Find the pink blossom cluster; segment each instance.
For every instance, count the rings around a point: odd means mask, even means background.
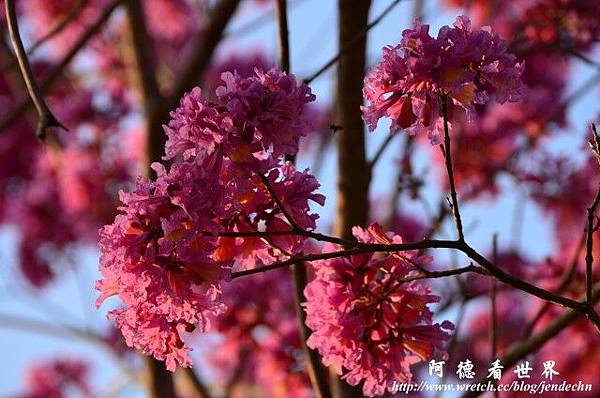
[[[456,7],[466,8],[473,17],[476,24],[487,24],[493,21],[493,26],[505,37],[515,38],[512,45],[519,53],[531,50],[552,53],[568,52],[569,50],[588,51],[591,47],[600,37],[600,29],[597,24],[600,8],[595,0],[533,0],[529,1],[511,0],[502,2],[502,6],[498,7],[495,3],[485,0],[447,0],[448,5]]]
[[[456,19],[453,27],[441,27],[437,39],[429,35],[429,26],[416,21],[414,28],[405,30],[399,45],[384,48],[381,62],[373,69],[365,79],[364,97],[368,103],[363,109],[363,117],[371,131],[375,129],[380,118],[387,117],[391,119],[391,132],[401,128],[412,134],[426,131],[433,144],[437,141],[443,129],[441,113],[442,99],[447,97],[448,117],[454,120],[460,111],[464,111],[468,120],[475,118],[475,104],[487,104],[493,99],[500,103],[517,101],[521,99],[523,87],[520,77],[524,65],[517,62],[515,56],[507,52],[506,43],[496,34],[487,29],[472,30],[469,18],[462,16]]]
[[[218,88],[216,102],[204,101],[199,88],[185,95],[165,130],[167,134],[166,159],[173,162],[168,170],[159,164],[152,165],[157,174],[156,181],[139,181],[135,191],[121,194],[122,207],[114,223],[102,228],[100,241],[101,254],[100,269],[103,277],[96,286],[102,292],[97,304],[116,294],[126,306],[109,313],[125,336],[127,344],[166,363],[171,371],[177,365],[190,366],[189,348],[183,340],[187,332],[208,330],[210,319],[226,310],[221,298],[222,282],[228,280],[232,266],[236,263],[246,268],[269,263],[301,248],[302,238],[283,235],[269,241],[256,236],[220,236],[226,234],[278,231],[290,231],[293,226],[287,216],[304,229],[314,229],[317,215],[310,213],[309,200],[323,204],[324,196],[314,193],[320,184],[307,171],[299,172],[290,162],[283,162],[283,154],[296,154],[299,137],[307,133],[310,123],[304,116],[304,106],[315,98],[307,87],[297,85],[294,77],[273,69],[266,72],[257,70],[253,76],[245,78],[229,71],[222,75],[224,85]]]
[[[85,397],[92,397],[93,395],[87,379],[90,370],[88,363],[78,359],[60,358],[42,361],[29,367],[26,374],[26,387],[24,392],[14,397],[25,398],[65,398],[69,396],[69,392],[73,392],[77,391],[78,396]]]
[[[443,344],[450,336],[449,331],[454,327],[448,320],[440,324],[432,322],[432,313],[427,306],[439,301],[439,297],[432,295],[426,285],[417,281],[402,281],[407,277],[415,275],[415,263],[422,265],[429,262],[429,258],[410,253],[387,255],[380,258],[369,253],[314,262],[315,279],[308,284],[304,292],[307,299],[305,307],[307,315],[306,324],[313,332],[306,343],[321,354],[324,365],[333,367],[352,386],[364,381],[363,391],[366,396],[382,395],[394,380],[399,383],[412,381],[411,366],[431,358],[437,348],[444,357]],[[387,236],[379,225],[373,223],[366,231],[356,226],[353,233],[360,242],[399,243],[403,240],[397,235]],[[337,248],[329,245],[323,251],[333,251]]]

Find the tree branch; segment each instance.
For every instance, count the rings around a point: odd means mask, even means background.
[[[455,185],[454,175],[452,161],[452,155],[450,139],[449,135],[447,99],[447,95],[443,94],[440,95],[442,102],[442,113],[444,125],[444,143],[441,147],[444,155],[446,168],[447,170],[450,188],[452,211],[454,217],[459,241],[464,241],[464,235],[462,222],[460,213]]]
[[[192,368],[183,368],[183,372],[189,381],[195,393],[195,398],[211,398],[209,390],[204,384],[197,374],[196,374]]]
[[[156,74],[154,59],[152,52],[152,42],[147,30],[143,6],[139,0],[127,0],[125,4],[126,5],[128,25],[128,32],[134,67],[135,77],[142,100],[145,118],[147,143],[146,163],[146,168],[149,174],[152,172],[149,166],[152,162],[160,160],[164,151],[164,133],[161,128],[153,128],[151,122],[152,116],[157,110],[162,102],[162,97],[159,90]]]
[[[287,14],[287,0],[276,0],[276,10],[278,34],[278,47],[280,67],[282,71],[289,73],[291,69],[290,60],[289,38],[289,34]]]
[[[89,2],[89,0],[78,0],[78,2],[71,8],[66,16],[58,22],[56,24],[50,31],[36,41],[34,43],[27,51],[27,55],[30,56],[40,47],[55,36],[62,32],[65,28],[79,16],[81,12]],[[12,59],[1,68],[0,73],[4,73],[5,72],[16,64],[16,59]]]
[[[45,101],[42,93],[33,74],[20,34],[15,9],[14,0],[5,0],[5,9],[9,32],[21,73],[25,82],[29,96],[35,107],[38,115],[38,123],[36,131],[37,139],[44,140],[52,128],[65,128],[56,118],[50,110]]]
[[[323,367],[321,365],[319,354],[308,347],[306,342],[311,333],[310,329],[306,326],[306,314],[301,305],[304,289],[307,283],[306,265],[303,261],[292,265],[297,317],[300,325],[300,334],[302,347],[306,357],[308,375],[314,390],[316,398],[331,398],[331,394],[328,386]]]
[[[168,122],[169,113],[172,109],[176,108],[182,96],[193,87],[198,84],[204,71],[210,63],[213,54],[222,37],[228,23],[234,14],[241,0],[221,0],[216,6],[212,13],[210,21],[206,28],[202,31],[196,47],[192,52],[192,56],[179,74],[180,78],[175,82],[174,87],[171,93],[153,113],[149,123],[152,136],[157,138],[149,149],[151,154],[150,161],[160,161],[164,150],[164,145],[166,137],[162,129],[162,125]]]
[[[112,14],[117,7],[123,0],[114,0],[109,4],[105,10],[98,18],[82,35],[60,62],[56,65],[40,83],[39,88],[42,93],[49,89],[75,57],[94,35],[95,36],[109,19]],[[30,97],[26,97],[20,101],[7,117],[0,121],[0,134],[4,131],[24,113],[32,103]]]
[[[341,57],[354,48],[360,45],[360,41],[364,39],[369,31],[383,20],[402,0],[394,0],[380,15],[362,29],[352,36],[347,38],[348,40],[340,43],[339,52],[334,56],[324,65],[311,75],[303,80],[304,84],[309,84],[325,72],[339,61],[340,61]],[[370,2],[370,0],[363,0],[366,2]]]
[[[541,348],[544,344],[578,319],[581,313],[576,311],[569,311],[553,321],[539,333],[523,341],[517,342],[510,346],[500,360],[504,367],[508,369],[517,363],[521,359]],[[482,392],[471,391],[462,395],[462,398],[475,398],[482,394]],[[595,304],[600,298],[600,286],[597,286],[593,294],[592,300]],[[477,384],[486,384],[488,379],[483,377]]]

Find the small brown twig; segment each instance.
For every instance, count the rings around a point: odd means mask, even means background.
[[[495,279],[491,279],[490,300],[490,311],[489,334],[491,353],[491,358],[493,362],[496,359],[497,351],[497,315],[496,296],[497,284]],[[494,233],[492,244],[492,257],[495,264],[497,264],[498,256],[498,235]],[[494,397],[499,398],[499,393],[496,388],[494,392]]]
[[[600,188],[599,188],[591,205],[587,210],[586,242],[586,254],[585,258],[586,268],[586,302],[591,305],[592,299],[593,271],[593,234],[595,231],[594,221],[596,210],[600,203]],[[588,141],[597,160],[600,165],[600,137],[593,123],[591,127],[593,137]]]
[[[91,38],[95,36],[109,19],[115,10],[123,0],[113,0],[106,8],[93,24],[85,31],[58,64],[41,80],[39,88],[43,92],[50,88],[54,83],[62,74],[67,67],[75,57],[85,46]],[[13,123],[28,109],[32,101],[31,97],[27,96],[20,101],[11,111],[8,115],[0,121],[0,135]]]
[[[277,206],[281,211],[288,222],[289,222],[293,229],[293,231],[301,231],[302,229],[296,222],[282,202],[278,196],[269,182],[267,177],[260,172],[259,175],[263,184],[267,190]]]
[[[516,364],[521,359],[540,349],[543,345],[557,335],[563,330],[575,322],[582,314],[577,311],[569,311],[550,322],[545,328],[535,335],[528,338],[529,339],[519,341],[513,344],[506,350],[504,355],[499,359],[505,368],[509,368]],[[462,398],[475,398],[482,394],[482,391],[473,390],[462,395]],[[592,298],[592,302],[595,303],[600,299],[600,286],[596,286]],[[486,384],[488,379],[483,377],[477,384]]]
[[[444,94],[440,95],[442,102],[442,113],[444,125],[444,142],[441,147],[444,155],[446,168],[447,170],[450,188],[452,212],[454,217],[459,241],[464,241],[464,235],[462,221],[459,208],[453,170],[451,146],[449,134],[449,129],[447,95]]]
[[[21,73],[25,82],[29,96],[33,103],[38,114],[38,123],[36,131],[37,139],[44,140],[51,128],[59,128],[66,129],[57,119],[50,110],[44,99],[41,91],[33,74],[20,34],[15,9],[14,0],[5,0],[5,9],[9,32]]]
[[[82,11],[89,2],[89,0],[79,0],[60,21],[58,21],[54,27],[44,35],[35,41],[33,45],[26,51],[27,55],[30,56],[39,48],[48,41],[60,33],[72,22],[80,15]],[[4,73],[11,68],[17,63],[16,59],[12,59],[1,68],[0,73]]]
[[[342,46],[337,54],[332,57],[331,59],[315,72],[303,80],[304,84],[309,84],[334,65],[340,60],[341,56],[354,47],[358,41],[365,37],[367,33],[384,19],[386,15],[394,9],[402,0],[395,0],[387,7],[382,12],[382,13],[371,22],[367,24],[364,28]]]

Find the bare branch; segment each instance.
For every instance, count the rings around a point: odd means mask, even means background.
[[[183,368],[183,372],[189,381],[196,395],[194,396],[197,398],[212,398],[209,391],[200,378],[192,368]]]
[[[15,9],[14,0],[5,0],[5,9],[9,32],[21,73],[25,82],[29,96],[32,100],[38,114],[38,123],[36,131],[37,139],[44,140],[51,128],[65,128],[56,118],[50,110],[44,99],[41,91],[33,74],[20,34]]]
[[[311,75],[303,80],[305,84],[309,84],[321,75],[338,62],[345,53],[357,46],[361,39],[365,38],[369,31],[383,20],[402,0],[394,0],[381,14],[348,40],[341,43],[339,52],[334,56],[324,65]]]
[[[586,254],[585,258],[586,268],[586,302],[591,305],[592,301],[593,269],[593,234],[595,231],[594,219],[597,208],[600,204],[600,186],[591,205],[587,210],[586,242]],[[600,137],[593,123],[591,127],[593,137],[590,141],[590,145],[600,165]]]
[[[311,332],[306,325],[306,314],[301,305],[303,298],[303,292],[307,282],[306,265],[302,262],[293,265],[292,268],[296,305],[297,316],[300,326],[300,334],[302,347],[306,357],[308,375],[317,398],[331,398],[331,394],[328,387],[324,368],[322,367],[319,355],[316,351],[311,349],[307,346],[306,342]]]
[[[69,11],[66,16],[61,19],[50,31],[36,41],[27,51],[27,55],[30,56],[40,47],[48,41],[60,33],[81,14],[81,12],[89,2],[89,0],[79,0]],[[16,59],[12,59],[0,70],[0,74],[5,72],[16,64]]]
[[[578,319],[581,313],[577,311],[569,311],[554,320],[539,333],[525,340],[517,342],[512,345],[506,350],[504,355],[499,359],[505,368],[509,368],[516,364],[521,359],[540,349],[545,343],[554,337]],[[474,390],[462,395],[462,398],[472,398],[477,397],[483,393],[474,391]],[[600,298],[600,286],[597,286],[593,294],[592,300],[595,304]],[[486,384],[488,379],[484,378],[479,381],[478,384]]]
[[[210,21],[200,35],[195,49],[193,49],[191,58],[183,69],[179,74],[179,79],[175,82],[174,87],[170,95],[162,102],[160,107],[153,112],[151,120],[149,122],[150,128],[153,133],[151,136],[161,138],[152,143],[152,148],[149,149],[152,154],[151,161],[160,161],[164,148],[164,141],[167,139],[162,131],[162,125],[168,122],[169,112],[176,107],[182,96],[200,82],[201,76],[210,62],[215,49],[222,39],[224,31],[228,23],[234,14],[241,0],[221,0],[215,7],[211,15]],[[159,133],[154,134],[155,131]]]
[[[61,75],[74,58],[88,42],[91,38],[95,36],[109,19],[112,14],[117,7],[123,0],[114,0],[109,4],[105,10],[98,18],[82,35],[60,62],[56,65],[40,83],[39,88],[42,93],[49,89],[52,85]],[[19,102],[7,117],[0,121],[0,134],[4,131],[24,113],[31,104],[31,97],[26,97]]]
[[[450,139],[449,135],[447,94],[440,95],[442,102],[442,113],[444,124],[444,143],[441,147],[444,155],[446,168],[447,170],[450,188],[452,211],[455,221],[459,241],[464,241],[464,235],[462,222],[460,213],[455,185],[454,175],[452,161],[452,153]]]
[[[136,76],[137,82],[142,99],[145,117],[145,126],[148,145],[146,157],[147,169],[148,174],[152,173],[149,166],[152,162],[160,160],[164,151],[164,131],[160,128],[154,128],[151,122],[152,116],[157,110],[162,102],[162,97],[160,93],[156,76],[155,65],[152,50],[152,42],[147,30],[142,3],[138,0],[127,0],[125,4],[126,5],[128,25],[128,32],[134,67],[132,68]]]
[[[276,10],[278,33],[279,57],[280,67],[282,71],[289,73],[291,69],[290,60],[289,35],[287,15],[287,0],[276,0]]]

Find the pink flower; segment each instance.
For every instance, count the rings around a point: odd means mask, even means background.
[[[181,154],[186,161],[195,156],[202,160],[201,154],[209,155],[219,148],[232,161],[256,167],[258,162],[269,157],[277,158],[285,154],[297,154],[299,138],[306,135],[311,129],[311,119],[305,109],[307,103],[314,101],[315,97],[306,85],[298,85],[293,75],[289,75],[274,69],[264,72],[256,69],[253,76],[244,78],[235,72],[224,72],[221,78],[226,85],[216,88],[217,99],[214,103],[203,99],[199,87],[184,96],[178,109],[171,114],[172,120],[165,129],[169,138],[167,145],[167,160]]]
[[[323,204],[324,197],[314,192],[320,185],[307,171],[299,172],[291,163],[283,161],[286,138],[295,143],[304,130],[302,115],[304,103],[294,96],[301,92],[308,101],[308,87],[299,88],[291,77],[273,70],[265,74],[258,72],[253,78],[239,79],[220,91],[228,99],[221,104],[204,101],[198,88],[185,95],[167,128],[166,158],[172,160],[169,170],[157,163],[152,165],[158,176],[154,182],[140,180],[133,192],[121,194],[122,207],[113,224],[103,227],[100,236],[102,278],[97,284],[100,305],[107,297],[118,295],[125,307],[108,313],[121,330],[128,345],[167,363],[168,369],[174,370],[177,364],[190,367],[189,348],[184,342],[185,332],[208,330],[209,319],[226,310],[221,298],[222,282],[228,279],[232,265],[248,268],[270,263],[302,249],[305,238],[289,234],[277,235],[272,238],[219,236],[225,233],[274,231],[287,232],[294,228],[286,212],[304,229],[314,229],[317,216],[309,212],[309,200]],[[289,131],[283,142],[280,128]]]
[[[516,101],[520,100],[523,87],[520,79],[522,64],[517,63],[514,56],[506,52],[506,43],[487,29],[472,30],[469,18],[462,16],[457,18],[454,27],[441,27],[437,39],[429,36],[429,27],[416,21],[414,29],[408,29],[403,32],[403,38],[398,46],[384,48],[382,60],[365,79],[364,97],[369,104],[363,107],[363,117],[371,131],[375,129],[380,118],[389,117],[392,121],[390,132],[402,127],[412,134],[426,131],[434,144],[444,127],[440,114],[440,96],[447,95],[451,101],[448,105],[449,118],[462,109],[470,120],[475,114],[474,105],[488,103],[493,96],[497,102]]]
[[[39,362],[28,368],[26,375],[26,388],[24,394],[19,395],[19,397],[26,398],[63,398],[70,396],[69,392],[77,391],[81,397],[91,397],[92,393],[87,379],[89,371],[89,364],[79,359],[57,358],[58,359],[47,360]]]
[[[122,331],[128,345],[167,363],[168,369],[174,370],[177,362],[183,366],[189,366],[188,349],[183,342],[183,333],[198,329],[202,331],[208,327],[208,316],[223,312],[224,306],[219,302],[220,288],[219,282],[228,277],[230,263],[212,260],[216,239],[203,236],[202,232],[216,232],[219,228],[210,218],[212,207],[219,208],[211,187],[216,184],[204,174],[208,171],[201,168],[181,164],[173,167],[169,175],[160,166],[154,166],[159,176],[155,183],[139,182],[135,192],[122,195],[121,199],[125,206],[119,209],[124,213],[117,216],[114,223],[103,228],[100,233],[100,245],[102,252],[100,268],[103,278],[96,285],[101,294],[97,302],[98,306],[108,297],[117,294],[127,307],[111,311],[109,315]],[[208,187],[202,192],[194,187]]]
[[[422,263],[429,260],[411,253],[404,253],[375,257],[371,253],[314,262],[316,277],[307,286],[304,292],[307,299],[305,306],[307,317],[306,324],[313,332],[307,342],[310,347],[319,351],[326,366],[334,366],[337,372],[352,386],[364,380],[363,393],[369,396],[384,394],[393,381],[410,382],[412,378],[411,366],[432,357],[435,349],[442,350],[444,341],[450,337],[448,331],[454,327],[448,320],[440,324],[432,324],[432,313],[426,305],[440,301],[437,296],[431,295],[427,287],[416,281],[404,283],[398,280],[412,275],[414,262]],[[367,231],[355,227],[354,234],[361,242],[401,242],[399,235],[388,237],[377,224],[372,224]],[[333,251],[334,247],[326,246],[324,251]]]
[[[243,78],[235,72],[224,72],[221,77],[225,85],[217,88],[216,93],[220,102],[231,116],[235,127],[233,136],[229,138],[230,145],[234,145],[238,148],[249,147],[250,152],[255,153],[261,151],[272,151],[275,157],[284,154],[297,154],[299,137],[305,136],[312,127],[309,119],[306,115],[305,104],[316,100],[307,85],[298,85],[294,76],[286,74],[275,69],[265,72],[255,69],[255,75],[249,78]]]

